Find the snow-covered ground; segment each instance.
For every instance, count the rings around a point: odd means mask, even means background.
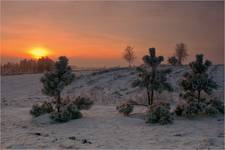
[[[112,149],[125,148],[136,149],[140,148],[149,149],[158,149],[162,148],[173,149],[187,149],[208,148],[215,149],[217,148],[224,149],[224,121],[223,116],[198,118],[190,120],[179,118],[175,120],[173,124],[161,126],[145,124],[143,113],[146,109],[141,106],[135,107],[134,113],[129,117],[125,117],[117,113],[116,108],[116,104],[129,99],[144,103],[146,98],[144,89],[132,88],[131,84],[137,76],[135,69],[125,69],[121,68],[95,73],[91,72],[83,73],[77,73],[77,78],[70,86],[66,88],[63,94],[64,96],[69,95],[73,96],[84,95],[89,97],[96,103],[91,109],[83,112],[84,117],[80,119],[61,124],[50,124],[48,116],[44,116],[33,119],[29,113],[32,104],[49,99],[49,97],[42,95],[41,91],[40,74],[5,76],[1,77],[1,144],[2,148],[18,148],[22,149],[29,148],[58,148],[62,149],[67,148],[99,148],[104,149],[108,148]],[[179,99],[179,93],[178,82],[184,72],[188,71],[188,67],[175,67],[169,76],[169,82],[173,84],[175,91],[172,93],[165,92],[160,95],[156,94],[156,100],[160,100],[167,101],[174,105]],[[223,101],[224,96],[224,65],[217,65],[210,68],[209,73],[220,87],[213,94]]]

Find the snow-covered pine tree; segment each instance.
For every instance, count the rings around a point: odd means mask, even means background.
[[[188,64],[191,69],[191,72],[184,75],[184,79],[181,81],[180,86],[182,87],[183,91],[181,94],[182,97],[188,101],[196,101],[198,105],[200,101],[204,100],[201,95],[202,93],[203,92],[209,95],[212,93],[213,89],[215,89],[217,88],[217,84],[211,79],[207,73],[208,68],[212,65],[211,61],[207,60],[204,63],[203,59],[204,55],[202,54],[200,54],[196,55],[196,60]]]
[[[43,82],[43,87],[42,91],[44,94],[55,98],[56,102],[56,107],[58,112],[60,112],[61,102],[61,94],[62,90],[74,80],[75,76],[72,72],[72,70],[70,66],[68,64],[68,58],[64,56],[60,56],[56,62],[53,70],[46,73],[44,75],[41,79],[42,84]]]
[[[149,55],[144,56],[143,59],[144,63],[151,68],[137,68],[137,70],[139,73],[139,78],[133,82],[133,86],[138,86],[143,87],[146,89],[148,98],[148,105],[153,105],[154,91],[156,91],[160,93],[165,90],[170,91],[172,91],[172,87],[171,86],[167,81],[166,75],[172,71],[169,69],[161,70],[157,70],[158,67],[164,59],[163,56],[156,56],[155,48],[150,48],[149,51]]]

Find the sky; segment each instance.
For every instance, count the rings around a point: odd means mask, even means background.
[[[147,2],[89,2],[61,1],[1,1],[1,57],[2,63],[9,62],[15,62],[25,58],[32,58],[28,51],[37,47],[46,48],[49,52],[48,56],[54,59],[62,55],[67,56],[70,60],[70,64],[82,67],[93,67],[124,66],[128,64],[123,60],[122,55],[127,45],[133,46],[137,57],[136,65],[143,63],[142,57],[147,54],[150,47],[155,47],[157,50],[157,55],[163,55],[166,61],[169,56],[174,55],[175,45],[183,41],[187,46],[189,56],[186,63],[194,60],[196,54],[203,53],[207,59],[212,60],[214,64],[219,64],[224,63],[224,2],[185,2],[173,1],[155,2],[151,1]]]

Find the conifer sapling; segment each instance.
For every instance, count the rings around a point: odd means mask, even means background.
[[[197,101],[197,104],[203,100],[204,100],[201,96],[202,92],[203,92],[209,95],[212,93],[213,89],[215,89],[217,88],[217,84],[211,79],[207,73],[208,68],[212,65],[211,61],[207,60],[204,63],[203,58],[203,54],[200,54],[196,55],[196,61],[190,63],[189,65],[192,71],[190,73],[186,73],[184,76],[184,78],[181,82],[180,85],[183,89],[183,93],[181,93],[181,96],[185,99],[191,101]]]
[[[43,82],[43,87],[42,92],[47,95],[55,98],[56,102],[56,107],[58,112],[60,112],[61,102],[61,94],[62,90],[74,80],[75,76],[72,72],[72,70],[70,66],[68,64],[68,58],[64,56],[60,56],[58,59],[58,61],[56,62],[53,70],[46,73],[44,75],[41,79],[42,84]]]
[[[133,86],[138,86],[143,87],[146,89],[148,98],[148,105],[153,105],[154,91],[156,91],[160,93],[165,90],[170,91],[172,91],[172,87],[171,86],[167,81],[166,75],[172,71],[170,69],[162,70],[157,70],[158,67],[164,59],[163,56],[156,56],[155,48],[150,48],[149,51],[150,55],[147,55],[143,57],[144,64],[145,63],[151,69],[140,68],[140,67],[136,69],[139,73],[139,78],[135,81],[133,82]]]

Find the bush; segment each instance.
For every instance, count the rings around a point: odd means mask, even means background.
[[[217,108],[216,108],[212,105],[208,105],[205,110],[205,112],[206,114],[211,116],[214,115],[218,114],[219,112]]]
[[[146,123],[159,123],[163,125],[164,124],[168,124],[173,122],[173,118],[170,112],[170,107],[169,103],[164,103],[160,102],[162,103],[157,103],[150,106],[149,110],[147,112],[146,119]]]
[[[76,98],[73,102],[73,104],[75,104],[79,110],[87,110],[91,108],[93,104],[93,100],[92,102],[89,98],[84,97],[80,97],[80,96]]]
[[[213,100],[212,98],[210,101],[209,99],[208,105],[211,105],[217,109],[220,113],[224,114],[224,103],[221,101],[217,99]]]
[[[168,58],[168,63],[175,66],[176,65],[178,64],[178,59],[174,56]]]
[[[176,107],[175,112],[177,116],[190,117],[197,116],[195,115],[202,114],[211,115],[215,115],[219,113],[224,113],[224,105],[222,101],[217,100],[213,100],[205,101],[207,100],[203,100],[198,103],[195,101],[189,101],[186,103],[178,104]]]
[[[37,104],[33,105],[32,109],[30,112],[32,115],[36,117],[46,113],[51,113],[50,116],[51,119],[57,122],[66,122],[73,119],[77,119],[82,117],[80,110],[86,110],[90,109],[93,104],[93,100],[92,102],[89,98],[79,97],[78,96],[75,100],[71,100],[70,96],[65,98],[61,99],[61,107],[60,111],[56,110],[57,106],[56,106],[57,104],[53,102],[52,103],[48,102],[44,102],[43,104]],[[54,108],[53,106],[54,104]]]
[[[194,103],[187,103],[184,108],[182,115],[183,116],[188,117],[192,117],[196,115],[200,112],[198,105],[199,104],[192,102]]]
[[[43,104],[34,104],[32,107],[31,111],[30,112],[32,116],[37,117],[44,114],[53,112],[54,109],[53,108],[52,103],[48,102],[44,101],[46,102],[43,102]]]
[[[128,103],[124,103],[120,105],[115,108],[119,111],[117,112],[124,114],[126,116],[128,116],[133,110],[133,105],[132,105]]]
[[[185,106],[185,103],[179,103],[176,107],[174,111],[177,116],[183,116],[184,111],[187,104]]]
[[[198,104],[194,102],[192,103],[186,103],[178,104],[175,109],[175,113],[177,116],[190,117],[191,117],[199,113],[200,110]]]
[[[51,113],[50,118],[55,121],[58,122],[66,122],[70,120],[77,119],[78,119],[82,117],[82,115],[76,104],[75,104],[71,102],[71,103],[68,104],[64,106],[60,112],[53,111],[55,112]]]
[[[40,105],[38,104],[34,104],[32,107],[32,108],[30,112],[32,116],[37,117],[41,115],[43,113]]]

